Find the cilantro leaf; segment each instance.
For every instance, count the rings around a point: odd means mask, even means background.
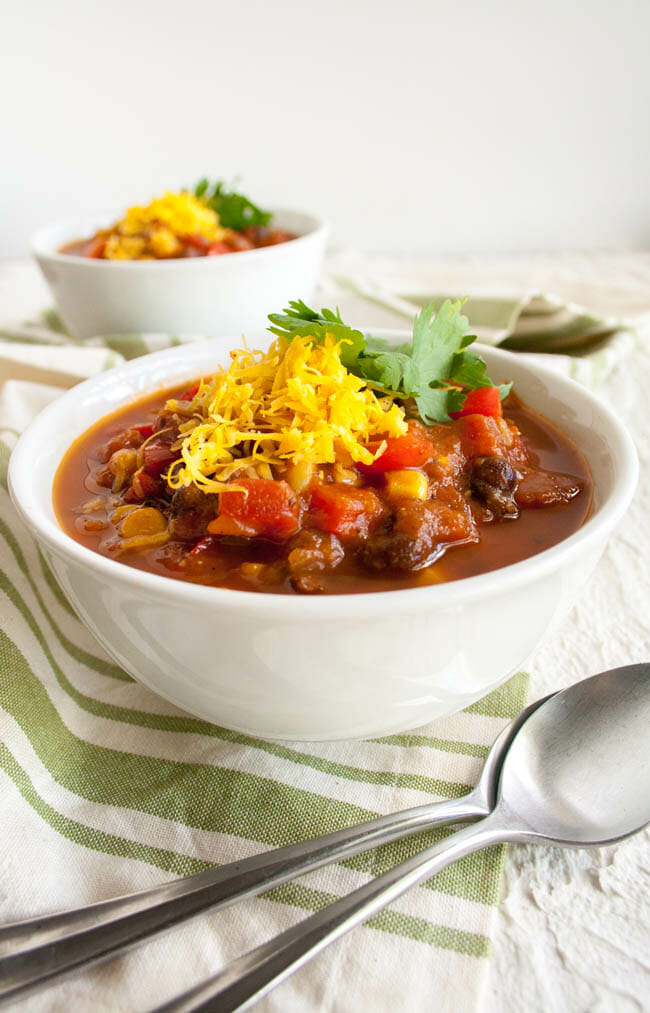
[[[447,298],[435,313],[435,303],[430,303],[424,307],[414,323],[413,338],[413,358],[417,362],[423,377],[430,379],[451,379],[453,360],[467,344],[469,322],[467,318],[461,314],[462,303],[459,299],[453,303]]]
[[[204,178],[197,183],[194,189],[195,196],[204,198],[209,206],[219,215],[220,222],[224,227],[240,231],[249,226],[268,226],[272,219],[272,213],[264,210],[257,206],[246,196],[233,190],[227,190],[225,181],[217,181],[212,187],[208,179]]]
[[[470,389],[492,386],[492,382],[488,376],[485,363],[477,354],[468,352],[460,352],[455,355],[451,365],[450,378],[455,382]]]
[[[411,341],[404,342],[398,345],[392,343],[386,339],[373,336],[372,334],[366,332],[366,347],[364,354],[368,355],[385,351],[392,353],[403,353],[410,356],[412,349],[412,345]]]
[[[375,353],[361,358],[355,371],[367,379],[389,391],[396,392],[400,391],[407,397],[415,395],[420,387],[420,376],[418,368],[409,354],[401,351]]]
[[[346,367],[353,371],[359,357],[366,345],[366,340],[361,331],[351,328],[343,322],[339,312],[323,308],[320,313],[310,308],[301,300],[292,300],[283,312],[268,314],[272,325],[268,329],[275,334],[289,339],[297,335],[312,337],[318,341],[323,341],[327,333],[331,334],[337,341],[341,341],[341,360]]]
[[[385,389],[415,398],[420,416],[425,423],[450,420],[449,412],[459,410],[464,396],[454,385],[473,387],[481,374],[479,357],[464,350],[476,339],[468,333],[469,322],[461,312],[463,302],[446,300],[436,311],[434,302],[425,306],[415,321],[411,348],[407,351],[373,351],[377,343],[368,346],[359,361],[357,372],[365,378],[380,383]],[[456,379],[456,371],[466,376],[466,380]]]
[[[453,303],[447,299],[436,311],[433,302],[424,307],[414,323],[413,338],[413,357],[418,366],[423,381],[416,402],[421,417],[426,423],[450,420],[450,411],[459,410],[459,392],[451,387],[453,368],[461,369],[468,354],[463,350],[475,339],[468,334],[469,320],[461,313],[462,303],[459,299]]]

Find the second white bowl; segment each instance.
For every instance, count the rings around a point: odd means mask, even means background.
[[[290,299],[311,300],[320,272],[329,230],[321,218],[298,211],[276,210],[272,224],[298,234],[298,238],[279,245],[220,256],[152,261],[112,261],[86,258],[58,252],[63,244],[93,234],[116,219],[115,214],[73,221],[43,229],[33,238],[31,249],[51,289],[61,319],[72,335],[78,338],[121,333],[156,333],[217,335],[264,329],[269,311],[280,311]]]

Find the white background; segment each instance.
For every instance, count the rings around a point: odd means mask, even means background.
[[[291,0],[139,0],[102,3],[86,0],[5,0],[0,42],[1,156],[0,255],[23,255],[30,234],[41,225],[81,213],[121,207],[207,175],[242,176],[249,192],[266,203],[319,210],[332,221],[336,241],[385,252],[422,254],[647,245],[650,240],[650,57],[650,5],[644,0],[548,0],[534,5],[523,0],[405,0],[401,3]]]

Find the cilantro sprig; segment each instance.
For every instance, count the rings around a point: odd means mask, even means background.
[[[338,311],[323,308],[320,313],[311,309],[301,300],[293,300],[282,313],[268,314],[272,325],[268,329],[276,335],[291,338],[295,336],[310,336],[321,342],[327,333],[332,334],[336,341],[342,341],[340,353],[342,362],[350,371],[355,372],[358,361],[367,344],[366,339],[362,332],[354,329],[343,322]]]
[[[425,423],[449,421],[450,413],[461,409],[469,390],[493,386],[482,357],[467,349],[477,338],[469,332],[469,321],[462,313],[463,300],[447,300],[436,310],[434,302],[425,306],[415,320],[411,344],[392,348],[384,342],[368,337],[344,323],[338,310],[322,309],[320,313],[298,300],[291,302],[283,312],[269,315],[272,333],[290,338],[296,335],[309,336],[321,341],[328,332],[341,342],[341,359],[346,367],[378,390],[414,399],[420,416]],[[512,385],[506,384],[499,387],[501,399],[506,396]]]
[[[240,231],[249,226],[268,226],[272,219],[272,213],[264,210],[257,206],[246,196],[233,190],[227,189],[224,181],[218,181],[212,184],[205,178],[198,182],[194,189],[194,195],[205,199],[207,203],[219,216],[220,222],[224,227]]]

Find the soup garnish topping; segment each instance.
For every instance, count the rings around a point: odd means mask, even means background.
[[[227,189],[222,180],[211,185],[205,178],[192,191],[169,191],[143,206],[137,205],[128,208],[124,216],[109,227],[98,231],[89,239],[75,240],[62,246],[60,252],[94,259],[117,260],[158,260],[219,255],[244,251],[285,242],[296,237],[286,230],[272,227],[272,213],[261,209],[243,194]]]

